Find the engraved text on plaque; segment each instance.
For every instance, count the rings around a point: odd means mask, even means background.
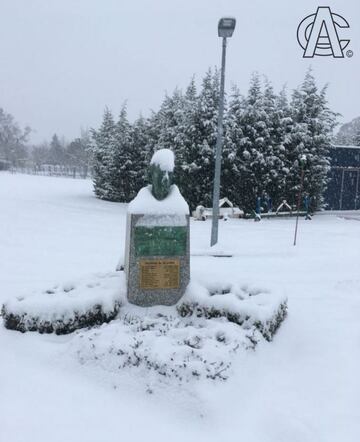
[[[148,260],[140,260],[140,289],[177,289],[180,285],[180,259],[150,259]]]

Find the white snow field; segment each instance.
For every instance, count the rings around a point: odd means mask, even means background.
[[[310,221],[300,220],[297,247],[292,246],[295,219],[277,219],[260,221],[231,220],[220,222],[220,242],[216,250],[233,258],[209,257],[210,222],[191,222],[191,269],[198,282],[216,286],[234,282],[262,288],[288,298],[288,316],[271,342],[261,341],[255,351],[238,351],[232,367],[233,373],[227,381],[195,381],[183,389],[170,383],[150,394],[136,376],[120,373],[117,378],[93,364],[81,365],[70,350],[81,340],[79,334],[60,336],[10,331],[0,325],[0,442],[67,442],[169,441],[324,442],[354,442],[360,439],[360,215],[354,213],[316,216]],[[71,179],[16,175],[0,172],[0,303],[17,296],[58,284],[67,284],[96,273],[113,272],[124,249],[126,205],[96,200],[93,195],[91,182]],[[110,324],[104,326],[110,335],[115,334]]]

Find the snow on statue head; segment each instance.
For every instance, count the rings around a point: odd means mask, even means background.
[[[154,153],[150,163],[149,174],[149,180],[152,184],[151,191],[153,196],[158,200],[162,200],[166,198],[170,192],[170,188],[173,182],[173,173],[175,164],[175,160],[174,153],[169,149],[160,149]]]

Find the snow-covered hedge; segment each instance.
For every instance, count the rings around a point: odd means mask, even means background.
[[[121,297],[123,281],[116,272],[104,275],[97,275],[82,281],[55,286],[43,292],[38,292],[25,297],[20,297],[10,300],[3,305],[1,311],[6,328],[23,332],[32,331],[37,331],[41,333],[47,333],[66,334],[80,328],[88,327],[110,321],[116,317],[122,303]]]
[[[2,314],[5,327],[23,332],[30,331],[37,331],[41,333],[50,333],[63,334],[70,333],[77,329],[105,323],[115,318],[120,308],[125,302],[125,282],[123,272],[113,272],[102,275],[96,275],[82,281],[55,286],[45,291],[25,297],[20,297],[10,300],[2,306]],[[256,327],[266,340],[270,341],[287,314],[287,302],[285,297],[272,294],[265,291],[234,285],[226,287],[212,287],[208,288],[196,283],[191,283],[188,288],[186,293],[173,311],[174,316],[178,314],[183,318],[192,317],[209,319],[214,318],[225,318],[230,322],[234,323],[246,330]]]
[[[287,297],[275,295],[258,289],[253,290],[235,285],[224,288],[217,288],[210,290],[198,284],[191,284],[188,289],[185,295],[177,306],[178,313],[183,317],[196,316],[196,317],[215,318],[224,317],[229,321],[237,324],[246,330],[254,327],[260,331],[260,332],[267,341],[271,341],[275,333],[286,316],[287,312]]]
[[[71,353],[84,365],[91,365],[114,375],[114,383],[118,374],[128,372],[138,377],[141,382],[150,383],[154,388],[157,384],[176,383],[182,385],[195,380],[205,379],[213,381],[226,381],[231,373],[232,362],[235,354],[241,350],[254,349],[261,336],[256,329],[246,330],[222,318],[209,319],[192,317],[188,318],[179,317],[174,307],[164,307],[145,309],[125,305],[120,311],[118,318],[109,325],[94,329],[79,331],[71,343]]]
[[[239,286],[235,284],[227,286],[207,287],[193,282],[179,303],[172,307],[158,306],[145,309],[125,303],[121,308],[117,319],[110,324],[93,330],[79,331],[72,343],[72,351],[81,364],[94,366],[112,373],[114,380],[119,373],[129,371],[151,385],[150,390],[158,384],[174,382],[183,385],[198,379],[217,381],[225,381],[231,374],[233,361],[237,352],[255,349],[259,341],[264,340],[271,341],[277,329],[286,316],[287,304],[286,298],[263,290]]]
[[[177,383],[182,386],[196,380],[225,381],[231,376],[234,358],[238,352],[255,349],[259,341],[264,340],[270,341],[286,315],[287,305],[286,298],[266,291],[233,284],[228,286],[208,287],[195,283],[191,283],[181,301],[174,307],[157,306],[145,309],[126,303],[121,308],[117,319],[110,324],[93,330],[79,331],[71,344],[74,357],[78,358],[81,364],[93,366],[110,373],[115,384],[118,375],[127,371],[146,384],[149,393],[160,384]]]
[[[198,379],[225,380],[229,377],[234,356],[238,351],[255,348],[258,342],[265,339],[269,342],[286,315],[287,307],[286,299],[263,290],[241,287],[235,284],[227,286],[207,287],[197,283],[191,283],[184,296],[176,306],[156,306],[146,309],[128,303],[125,297],[126,289],[124,272],[113,272],[103,275],[96,275],[78,282],[55,286],[48,290],[8,301],[1,309],[5,327],[23,332],[30,331],[61,334],[77,331],[70,343],[70,354],[79,359],[79,363],[94,365],[117,376],[120,372],[138,373],[141,379],[154,384],[173,381],[183,384]]]

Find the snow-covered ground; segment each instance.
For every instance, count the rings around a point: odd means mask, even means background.
[[[226,382],[206,383],[200,381],[191,385],[192,390],[169,386],[148,395],[136,377],[120,376],[115,386],[107,373],[92,366],[84,367],[68,352],[76,337],[17,333],[0,327],[0,441],[26,442],[64,441],[109,442],[122,440],[133,441],[224,441],[245,440],[249,442],[354,442],[360,439],[360,379],[359,372],[360,350],[360,218],[355,212],[349,216],[341,214],[315,216],[312,221],[300,221],[297,247],[292,246],[295,219],[264,220],[260,222],[233,220],[220,223],[220,250],[233,258],[209,257],[210,222],[191,222],[192,275],[200,283],[218,285],[236,282],[262,288],[288,297],[289,314],[271,343],[261,342],[254,352],[238,352],[233,368],[234,374]],[[16,175],[1,172],[0,177],[0,303],[12,297],[59,283],[65,284],[94,273],[113,271],[124,249],[125,205],[98,201],[92,196],[90,181]]]

